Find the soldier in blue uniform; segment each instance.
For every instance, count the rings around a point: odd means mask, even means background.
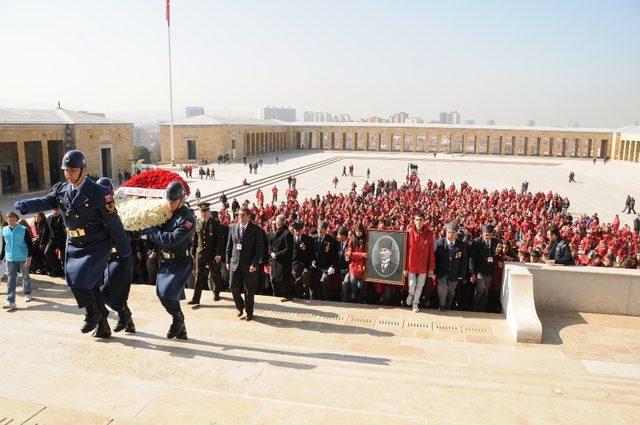
[[[115,244],[111,250],[107,266],[104,272],[104,279],[101,291],[107,305],[117,313],[119,318],[117,323],[113,330],[117,332],[124,330],[128,333],[135,333],[135,325],[132,319],[132,314],[127,303],[133,277],[132,259],[130,255],[125,257],[121,256]],[[109,189],[112,195],[114,191],[113,183],[108,177],[103,177],[97,180],[97,183]]]
[[[158,245],[159,266],[156,281],[156,292],[164,308],[172,316],[173,321],[167,334],[167,338],[188,339],[183,314],[180,307],[180,301],[185,299],[185,285],[192,272],[193,264],[190,249],[195,229],[195,218],[193,214],[185,204],[185,190],[181,182],[175,181],[167,185],[166,198],[173,213],[169,221],[162,225],[160,229],[153,227],[142,231],[142,237]]]
[[[94,336],[106,339],[112,334],[107,319],[108,313],[100,289],[111,248],[115,246],[122,257],[128,257],[130,253],[130,245],[125,231],[117,213],[113,197],[108,189],[87,178],[88,171],[86,157],[81,151],[71,150],[64,155],[61,168],[64,172],[66,182],[56,183],[47,196],[15,202],[14,207],[23,214],[49,210],[56,208],[60,209],[67,231],[67,240],[65,260],[65,278],[80,308],[86,308],[85,320],[81,330],[85,334],[95,329]]]

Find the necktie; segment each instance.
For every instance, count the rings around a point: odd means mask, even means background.
[[[240,226],[239,239],[242,239],[245,229],[244,226]]]

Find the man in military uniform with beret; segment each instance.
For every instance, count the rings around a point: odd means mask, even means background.
[[[220,226],[220,222],[212,217],[209,203],[204,202],[198,205],[201,217],[196,223],[192,252],[196,262],[195,286],[193,297],[188,304],[195,305],[200,304],[201,294],[211,272],[212,279],[212,290],[214,294],[214,301],[220,300],[221,278],[220,272],[221,266],[221,256],[224,249],[219,242],[222,238]]]
[[[81,151],[71,150],[64,155],[61,168],[64,170],[65,182],[56,183],[47,196],[15,202],[15,208],[23,214],[60,208],[67,231],[67,240],[65,260],[65,278],[80,308],[86,308],[85,320],[80,332],[87,333],[95,329],[94,336],[107,339],[112,333],[107,320],[108,313],[100,289],[103,282],[104,273],[112,247],[116,247],[121,257],[126,258],[131,254],[129,240],[118,215],[113,197],[109,189],[96,183],[87,177],[88,173],[86,157]]]

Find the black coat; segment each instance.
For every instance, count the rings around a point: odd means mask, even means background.
[[[571,252],[569,247],[563,239],[559,239],[554,243],[550,244],[547,254],[548,258],[555,260],[556,264],[563,265],[574,265],[574,261],[571,255]]]
[[[286,226],[277,230],[272,236],[269,241],[269,264],[271,268],[271,275],[274,280],[280,282],[287,282],[291,275],[292,271],[293,245],[293,236]],[[271,253],[275,253],[276,259],[271,258]]]
[[[338,242],[334,237],[327,233],[322,241],[318,235],[314,237],[316,269],[326,270],[332,267],[337,270],[338,256]]]
[[[347,240],[344,243],[344,249],[342,249],[341,242],[337,240],[338,258],[338,265],[337,269],[341,272],[345,272],[346,270],[348,273],[349,266],[349,262],[345,257],[346,250],[347,250],[349,245]]]
[[[50,230],[49,237],[49,243],[56,247],[60,248],[60,247],[64,248],[66,240],[66,232],[62,216],[60,214],[56,216],[52,214],[47,218]]]
[[[634,220],[634,232],[639,233],[640,231],[640,218],[636,217]]]
[[[303,266],[301,267],[308,268],[311,266],[311,262],[315,259],[315,247],[314,238],[306,234],[302,234],[300,238],[296,244],[295,240],[295,236],[293,236],[293,251],[292,262],[294,267]]]
[[[473,274],[492,275],[494,264],[488,261],[489,257],[493,257],[495,254],[495,249],[499,241],[497,238],[491,238],[490,243],[490,249],[487,245],[485,241],[482,237],[475,238],[471,247],[471,251],[469,254],[469,272]]]
[[[261,263],[264,250],[263,245],[263,237],[261,233],[261,229],[252,222],[249,222],[243,235],[241,241],[239,238],[239,233],[240,223],[236,223],[229,228],[229,235],[226,248],[226,263],[230,265],[231,272],[239,268],[243,270],[248,270],[251,265],[257,268]],[[242,245],[242,249],[238,250],[237,248],[239,241]]]
[[[435,271],[437,279],[448,275],[448,281],[455,281],[459,279],[463,279],[467,277],[468,267],[467,247],[460,241],[456,239],[454,243],[454,251],[450,257],[446,238],[439,238],[435,244],[435,254],[436,266]]]

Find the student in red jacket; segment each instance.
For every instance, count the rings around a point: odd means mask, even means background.
[[[407,305],[412,305],[413,312],[419,312],[419,303],[423,288],[428,274],[432,279],[436,277],[434,273],[435,267],[434,238],[433,232],[425,226],[425,221],[423,213],[417,212],[414,216],[414,224],[409,228],[408,235],[408,273],[409,279]]]
[[[368,256],[365,249],[366,245],[366,235],[363,223],[357,223],[351,236],[345,256],[349,263],[348,292],[346,286],[343,285],[344,301],[357,302],[362,304],[365,294],[364,288],[365,268]],[[345,297],[347,293],[349,296]]]

